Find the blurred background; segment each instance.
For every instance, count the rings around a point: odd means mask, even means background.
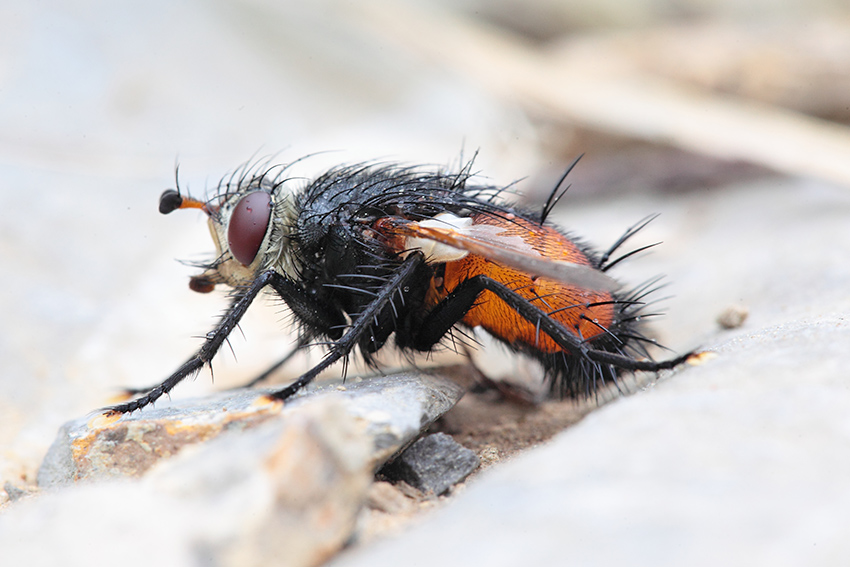
[[[658,324],[661,337],[675,349],[690,348],[710,336],[718,309],[767,290],[744,285],[743,265],[772,262],[773,256],[717,261],[732,254],[736,243],[721,240],[732,229],[759,222],[792,186],[803,210],[817,210],[823,195],[850,183],[850,8],[840,0],[495,0],[378,2],[235,0],[118,3],[94,0],[0,3],[0,322],[0,480],[28,483],[60,424],[106,404],[121,385],[142,386],[160,381],[193,352],[225,303],[223,295],[202,296],[188,291],[190,269],[175,260],[200,260],[212,251],[203,217],[190,211],[166,217],[157,214],[158,194],[174,184],[174,167],[179,162],[181,186],[199,196],[245,160],[272,155],[281,163],[321,151],[301,165],[307,177],[332,164],[375,159],[446,166],[478,152],[477,168],[489,182],[516,186],[537,208],[569,161],[585,153],[559,211],[560,221],[602,248],[645,215],[663,213],[636,243],[666,242],[656,253],[623,272],[630,281],[662,273],[670,274],[670,315]],[[252,309],[232,349],[217,361],[215,386],[206,373],[174,394],[183,396],[245,381],[287,350],[286,315],[275,305]],[[769,182],[732,211],[720,208],[726,187]],[[800,240],[798,254],[805,272],[806,251],[819,246],[817,238]],[[702,230],[701,245],[688,238]],[[768,248],[774,236],[760,232]]]

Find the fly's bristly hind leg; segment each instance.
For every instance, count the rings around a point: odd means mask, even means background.
[[[487,276],[479,275],[462,282],[454,291],[434,308],[422,324],[409,346],[421,350],[427,350],[437,343],[452,326],[461,320],[483,291],[490,291],[527,321],[537,326],[567,352],[581,359],[614,366],[629,371],[655,371],[671,369],[681,364],[695,353],[690,352],[675,358],[658,362],[651,360],[639,360],[619,354],[589,347],[587,343],[571,332],[541,309],[503,284]]]

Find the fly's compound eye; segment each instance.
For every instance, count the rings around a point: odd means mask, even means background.
[[[233,210],[228,227],[228,244],[233,257],[242,264],[246,266],[250,265],[255,258],[263,241],[269,225],[271,214],[271,198],[269,193],[262,191],[255,191],[241,198]]]

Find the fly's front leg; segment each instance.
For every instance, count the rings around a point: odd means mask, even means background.
[[[332,346],[321,362],[286,387],[270,394],[274,398],[285,400],[307,385],[321,372],[350,353],[366,333],[370,332],[370,328],[378,316],[401,291],[424,261],[421,253],[411,253],[379,290],[373,299],[362,312],[357,315],[348,329]],[[283,288],[275,287],[283,299],[289,303]]]
[[[270,270],[260,274],[253,282],[238,295],[224,314],[215,328],[208,334],[204,343],[196,354],[189,359],[170,376],[161,383],[148,390],[146,394],[129,402],[105,408],[106,413],[129,413],[151,404],[164,395],[169,393],[178,383],[197,372],[205,365],[209,363],[239,322],[260,291],[280,275]]]

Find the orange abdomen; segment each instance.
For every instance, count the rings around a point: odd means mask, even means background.
[[[536,278],[516,269],[471,254],[462,259],[446,263],[443,282],[436,281],[427,302],[434,305],[449,294],[462,282],[477,275],[484,275],[502,283],[544,311],[578,337],[588,339],[603,333],[603,328],[612,325],[615,311],[610,293],[582,289],[542,277]],[[562,350],[550,337],[538,329],[536,325],[525,320],[504,302],[489,291],[484,291],[462,320],[469,327],[480,326],[495,336],[511,344],[520,343],[550,353]],[[517,236],[544,257],[590,266],[589,260],[573,242],[555,230],[521,218],[507,220],[486,216],[479,216],[473,222],[500,226],[508,236]]]

